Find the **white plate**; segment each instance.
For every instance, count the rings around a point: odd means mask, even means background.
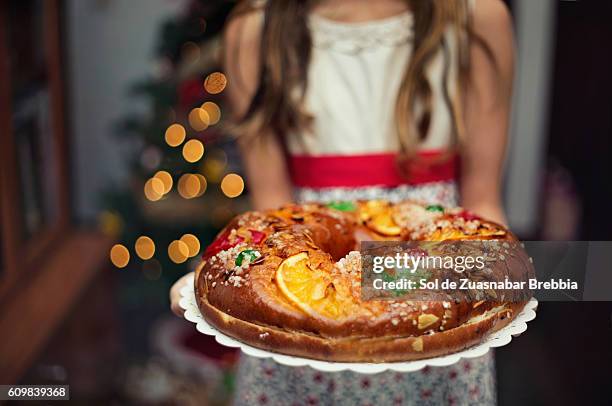
[[[271,358],[281,364],[291,366],[308,366],[321,371],[330,372],[346,370],[369,374],[382,372],[388,370],[403,372],[410,372],[419,370],[427,366],[448,366],[456,363],[463,358],[474,358],[486,354],[490,349],[507,345],[514,338],[527,330],[527,322],[533,320],[536,316],[537,300],[532,298],[520,313],[510,324],[489,336],[481,343],[460,352],[438,357],[420,360],[403,362],[375,363],[329,362],[280,354],[256,348],[226,335],[209,324],[203,317],[196,303],[194,290],[193,275],[187,282],[186,286],[181,290],[181,298],[179,304],[185,311],[184,318],[196,324],[196,329],[203,334],[214,336],[217,342],[228,347],[239,348],[247,355],[260,358]]]

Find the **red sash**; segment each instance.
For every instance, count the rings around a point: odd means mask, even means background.
[[[442,158],[443,151],[420,151],[414,160],[409,161],[406,171],[399,171],[395,153],[385,153],[361,155],[333,155],[315,156],[293,155],[289,157],[289,167],[292,180],[295,186],[300,187],[322,188],[327,187],[357,187],[376,186],[394,187],[402,185],[415,185],[433,182],[456,180],[458,173],[459,159],[458,155],[452,155],[446,159]],[[406,172],[407,178],[401,173]]]

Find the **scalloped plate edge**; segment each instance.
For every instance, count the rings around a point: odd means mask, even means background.
[[[330,372],[349,370],[360,373],[371,374],[382,372],[388,370],[400,372],[414,372],[429,366],[435,367],[452,365],[458,362],[463,358],[473,358],[483,356],[492,348],[498,348],[509,344],[513,338],[518,336],[527,330],[527,322],[535,320],[538,302],[535,298],[531,299],[515,319],[507,326],[492,334],[482,343],[459,352],[438,357],[414,361],[387,363],[361,363],[329,362],[280,354],[259,349],[228,336],[211,326],[202,316],[196,303],[193,281],[193,276],[187,280],[187,284],[180,291],[181,298],[179,302],[180,307],[185,310],[184,319],[196,324],[196,330],[208,336],[213,336],[218,343],[227,347],[238,348],[247,355],[259,358],[271,358],[279,364],[296,367],[303,366],[308,366],[321,371]]]

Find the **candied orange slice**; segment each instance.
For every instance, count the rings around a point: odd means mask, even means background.
[[[401,227],[398,226],[393,219],[390,211],[375,216],[369,221],[366,224],[371,228],[381,234],[388,236],[395,236],[400,235],[401,231]]]
[[[452,228],[441,228],[443,229],[438,229],[431,233],[432,234],[427,235],[425,239],[429,241],[438,241],[453,240],[462,239],[467,236],[460,230]]]
[[[338,293],[330,275],[323,270],[313,269],[309,263],[309,257],[305,251],[285,259],[277,269],[275,278],[278,286],[281,291],[289,301],[301,310],[312,316],[322,316],[333,319],[337,319],[347,315],[351,304],[350,298],[344,296]]]
[[[382,200],[371,200],[364,202],[359,202],[359,214],[361,221],[368,221],[374,216],[383,212],[389,208],[389,202]]]
[[[473,234],[465,233],[461,230],[453,228],[444,228],[442,229],[438,229],[426,237],[426,240],[432,241],[436,241],[473,239],[475,240],[484,238],[495,237],[500,237],[506,235],[506,231],[499,229],[491,229],[481,228]]]
[[[360,219],[371,229],[383,235],[390,236],[398,236],[401,232],[401,228],[395,221],[393,217],[393,207],[388,201],[380,200],[372,200],[360,205]]]

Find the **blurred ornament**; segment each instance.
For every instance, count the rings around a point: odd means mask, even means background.
[[[184,158],[187,162],[194,163],[200,160],[204,153],[204,146],[201,141],[194,139],[190,139],[183,147],[182,154]]]
[[[230,173],[223,178],[221,182],[221,189],[224,194],[228,197],[233,198],[238,197],[243,192],[244,188],[244,182],[241,176],[234,173]]]
[[[153,146],[147,146],[143,151],[140,157],[140,162],[143,168],[149,171],[154,170],[159,167],[162,157],[161,151],[157,147]]]
[[[144,260],[148,260],[148,259],[152,258],[155,252],[155,245],[152,239],[146,236],[140,236],[135,243],[135,251],[138,256],[139,257]]]
[[[181,124],[176,123],[169,126],[165,133],[165,140],[168,145],[172,147],[176,147],[183,143],[185,139],[186,133],[185,129]]]
[[[212,182],[216,183],[220,181],[225,170],[227,165],[227,156],[224,151],[219,149],[215,149],[207,153],[207,156],[204,161],[202,166],[202,170],[207,179]]]
[[[179,104],[180,108],[184,111],[186,111],[195,105],[200,104],[205,94],[202,90],[201,85],[200,79],[191,79],[181,82],[178,89]]]
[[[120,244],[115,244],[110,251],[110,258],[112,263],[118,268],[122,268],[126,267],[130,259],[130,255],[128,249],[124,246]]]
[[[206,101],[208,102],[203,103],[201,107],[208,114],[209,118],[209,125],[213,125],[217,124],[220,120],[221,116],[221,111],[219,107],[216,103],[210,101]]]
[[[98,219],[98,226],[102,233],[110,237],[115,237],[119,236],[123,229],[123,222],[120,216],[114,212],[110,211],[104,211],[99,214]]]
[[[175,240],[170,243],[168,250],[168,254],[170,258],[174,263],[179,264],[184,262],[188,259],[189,255],[189,248],[185,242],[179,240]]]
[[[225,88],[227,84],[227,78],[223,73],[219,72],[213,72],[207,76],[204,83],[204,87],[207,92],[211,94],[217,94],[222,92]]]

